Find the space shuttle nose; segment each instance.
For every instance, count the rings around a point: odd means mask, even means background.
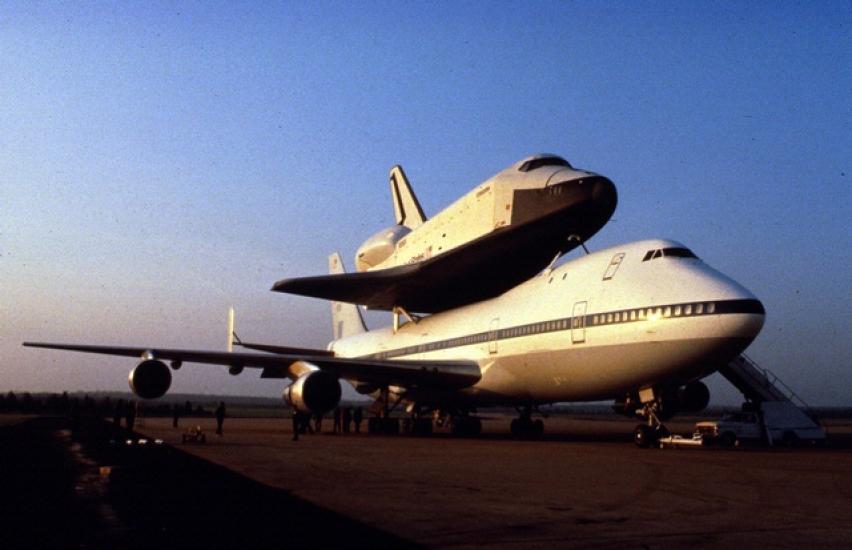
[[[617,192],[614,184],[608,179],[604,177],[597,177],[593,185],[592,194],[592,199],[596,205],[603,210],[607,210],[611,213],[615,208],[617,204]]]

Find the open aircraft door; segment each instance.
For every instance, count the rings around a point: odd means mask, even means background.
[[[572,343],[576,344],[585,342],[585,335],[586,317],[587,303],[586,301],[574,303],[571,325],[571,331]]]

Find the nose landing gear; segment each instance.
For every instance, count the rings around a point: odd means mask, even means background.
[[[656,445],[661,438],[669,436],[669,432],[658,416],[659,403],[658,399],[644,404],[641,408],[636,411],[637,416],[643,417],[646,423],[637,425],[634,434],[634,442],[638,447],[643,448]]]

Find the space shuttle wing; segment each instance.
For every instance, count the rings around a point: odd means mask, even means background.
[[[500,228],[488,237],[479,238],[447,251],[415,263],[378,270],[287,279],[276,282],[272,287],[274,291],[363,305],[371,309],[390,310],[398,306],[412,313],[434,313],[497,296],[516,284],[533,276],[544,268],[553,257],[552,247],[543,245],[532,247],[526,243],[529,233],[525,235],[516,228]],[[539,242],[544,244],[549,237],[547,232],[542,232]],[[575,243],[562,245],[566,248],[575,247]],[[493,250],[504,251],[496,255]]]
[[[329,356],[325,350],[304,350],[304,353],[292,354],[241,353],[204,350],[106,346],[73,344],[25,342],[23,346],[148,359],[164,361],[225,365],[231,367],[262,369],[261,378],[293,378],[292,365],[301,360],[345,379],[382,386],[395,385],[406,387],[461,388],[473,385],[482,377],[479,366],[474,361],[427,361],[393,360],[370,358],[348,358]]]
[[[273,291],[364,305],[372,309],[392,310],[394,306],[405,306],[406,299],[417,286],[417,282],[423,265],[414,264],[381,270],[285,279],[277,282],[272,286]]]

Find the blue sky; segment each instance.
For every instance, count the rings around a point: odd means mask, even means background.
[[[238,332],[248,339],[320,347],[331,337],[327,303],[268,292],[274,280],[323,272],[328,251],[340,249],[349,265],[360,241],[393,221],[386,180],[391,164],[403,164],[428,214],[434,214],[480,181],[528,154],[547,151],[613,179],[621,200],[612,222],[589,243],[591,249],[651,237],[675,238],[759,295],[768,310],[767,325],[748,352],[814,404],[848,404],[851,387],[852,197],[849,160],[852,149],[852,5],[848,2],[791,3],[521,2],[351,3],[11,3],[0,8],[0,390],[124,389],[132,361],[21,349],[25,339],[212,348],[224,347],[226,309],[236,306]],[[232,379],[223,368],[194,366],[177,373],[174,390],[276,395],[280,385],[245,375]],[[735,393],[714,381],[715,399],[736,400]]]

